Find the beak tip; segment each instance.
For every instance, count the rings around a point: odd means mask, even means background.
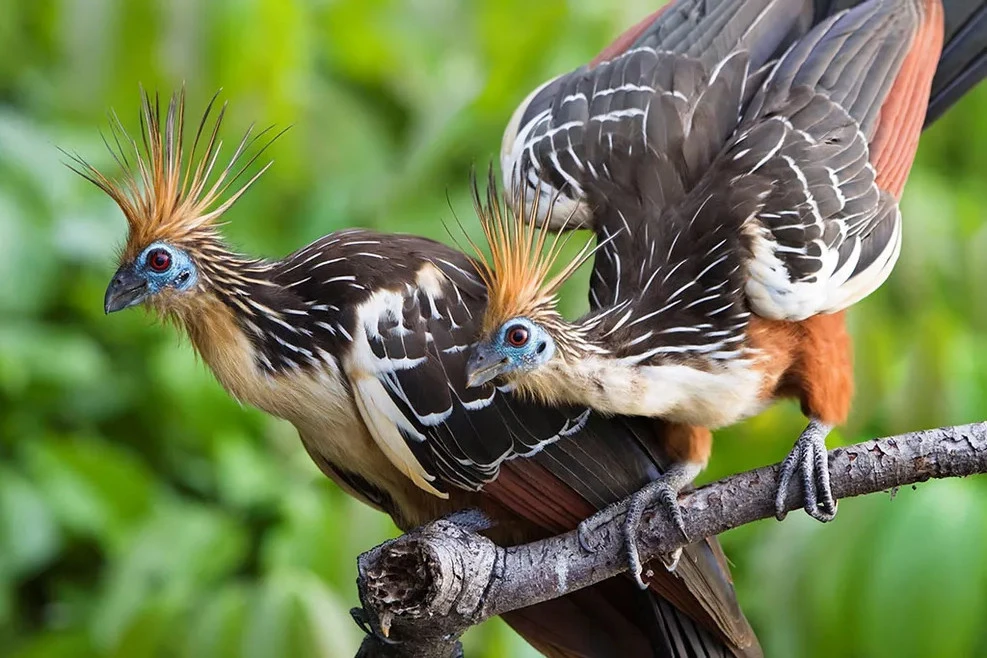
[[[147,282],[127,269],[121,267],[114,276],[107,288],[104,298],[104,313],[108,315],[142,302],[148,293]]]
[[[504,367],[507,363],[506,359],[492,364],[486,363],[482,360],[472,362],[467,365],[466,376],[466,388],[477,388],[490,383],[505,372]]]

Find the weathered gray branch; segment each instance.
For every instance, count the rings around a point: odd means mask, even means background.
[[[438,521],[367,552],[359,558],[359,589],[367,624],[378,632],[368,637],[359,655],[393,658],[448,658],[457,654],[458,638],[466,629],[490,617],[558,597],[621,573],[627,566],[618,519],[593,533],[599,545],[593,554],[580,549],[575,531],[517,547],[501,548],[489,540],[448,521]],[[832,491],[839,499],[887,490],[935,478],[955,477],[987,472],[987,422],[911,433],[832,450],[829,454]],[[685,528],[692,539],[713,536],[748,523],[773,516],[779,464],[721,479],[682,497]],[[641,553],[647,560],[673,551],[686,543],[664,513],[655,513],[641,533]],[[802,497],[790,494],[787,509],[802,509]]]

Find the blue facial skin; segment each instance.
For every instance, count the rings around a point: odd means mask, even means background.
[[[481,342],[475,345],[467,364],[467,384],[472,387],[480,386],[500,376],[513,372],[529,372],[541,366],[550,360],[555,351],[555,344],[548,332],[527,318],[514,318],[503,324],[491,340]]]
[[[183,292],[195,285],[198,276],[196,268],[185,251],[161,242],[156,242],[148,246],[135,260],[132,266],[135,274],[144,278],[147,284],[148,296],[153,295],[169,286]],[[163,271],[159,272],[152,268],[149,259],[149,255],[158,250],[162,250],[168,254],[170,259],[170,267]]]
[[[133,262],[118,269],[107,289],[103,305],[107,314],[138,304],[168,288],[183,291],[188,290],[196,284],[198,277],[197,270],[191,259],[185,251],[163,242],[155,242],[144,249]]]

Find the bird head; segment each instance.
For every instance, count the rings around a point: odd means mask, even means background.
[[[226,108],[225,103],[210,122],[216,96],[207,105],[186,157],[183,151],[185,102],[183,90],[172,95],[163,122],[159,100],[142,91],[140,140],[130,137],[115,114],[111,122],[111,139],[103,139],[122,172],[112,179],[76,155],[70,155],[73,169],[113,198],[129,223],[127,240],[105,294],[104,307],[106,314],[144,303],[166,312],[194,308],[230,264],[222,262],[228,255],[217,231],[217,221],[271,164],[226,195],[273,139],[257,150],[251,148],[267,131],[252,136],[249,129],[222,170],[212,176],[223,144],[218,135]]]
[[[539,368],[550,361],[556,353],[556,343],[550,331],[542,325],[526,317],[516,317],[504,323],[494,331],[492,335],[474,345],[467,364],[467,379],[469,386],[480,386],[501,376],[509,381]]]
[[[106,313],[112,313],[150,300],[161,301],[161,296],[168,297],[184,293],[196,287],[199,283],[199,273],[192,255],[180,246],[163,241],[157,241],[151,243],[133,259],[124,259],[108,285],[104,299],[104,309]]]
[[[515,185],[511,196],[500,198],[491,168],[488,179],[486,195],[483,201],[476,179],[472,181],[474,206],[490,253],[489,258],[476,244],[471,244],[476,254],[480,275],[487,287],[488,299],[479,340],[473,347],[467,365],[467,381],[470,386],[479,386],[498,378],[510,383],[522,383],[525,376],[535,373],[551,362],[575,356],[579,333],[573,325],[565,321],[557,310],[558,292],[562,285],[596,250],[588,241],[572,260],[553,275],[553,268],[572,232],[564,233],[565,225],[550,240],[547,223],[539,223],[539,197],[526,204],[525,186]]]

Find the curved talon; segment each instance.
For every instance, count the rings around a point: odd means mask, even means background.
[[[360,607],[354,607],[350,609],[349,613],[352,619],[363,632],[368,635],[373,635],[373,630],[369,622],[368,616],[364,608]]]
[[[658,493],[663,506],[669,511],[672,521],[683,537],[686,542],[692,542],[686,530],[683,515],[680,507],[678,503],[678,494],[669,486],[664,486]]]
[[[673,523],[686,541],[690,541],[685,528],[684,519],[678,501],[678,492],[665,478],[654,481],[638,492],[631,498],[623,528],[624,538],[631,574],[641,589],[646,589],[647,585],[642,578],[643,569],[638,546],[638,538],[644,512],[651,503],[657,502],[667,511]],[[670,566],[666,561],[666,568],[673,571],[678,561],[676,557]]]
[[[638,548],[638,534],[643,513],[647,505],[647,499],[651,497],[653,483],[632,496],[630,500],[623,527],[623,533],[630,573],[640,589],[647,589],[647,585],[643,580],[642,575],[643,567]]]
[[[680,548],[665,556],[661,556],[660,559],[669,572],[674,572],[678,564],[683,551],[684,550]]]
[[[779,482],[777,490],[775,503],[776,511],[775,516],[780,521],[784,520],[787,514],[786,505],[786,499],[790,486],[792,476],[798,463],[799,446],[797,444],[784,460],[781,465]]]
[[[637,545],[636,541],[625,543],[630,574],[640,590],[645,590],[649,587],[642,577],[643,571],[643,567]]]
[[[820,498],[816,512],[813,516],[824,523],[830,521],[835,517],[837,509],[837,503],[834,498],[832,493],[830,481],[830,474],[828,464],[828,454],[825,450],[824,444],[821,450],[815,450],[815,471],[819,479],[818,480]]]
[[[678,503],[678,491],[693,479],[702,466],[686,462],[671,466],[662,477],[651,482],[624,502],[615,503],[580,523],[577,529],[577,540],[581,548],[588,553],[594,553],[599,549],[589,543],[589,536],[601,526],[613,521],[621,515],[626,515],[622,527],[622,533],[630,574],[640,588],[644,589],[648,587],[643,578],[643,565],[638,547],[638,537],[643,515],[648,506],[658,502],[668,513],[672,521],[688,542],[689,538],[685,530],[684,518]],[[673,553],[671,563],[663,558],[666,568],[674,571],[680,550]]]

